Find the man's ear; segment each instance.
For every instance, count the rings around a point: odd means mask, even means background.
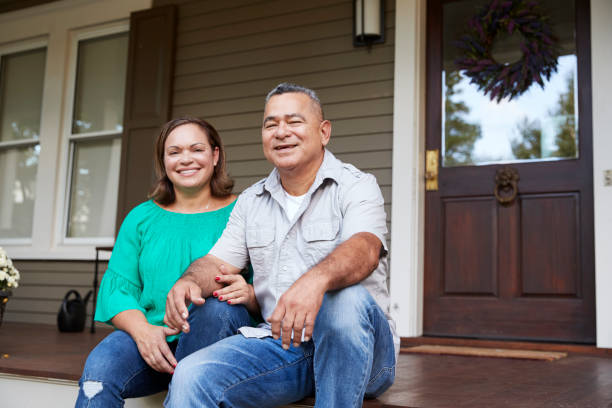
[[[328,120],[323,120],[320,125],[319,132],[320,132],[321,142],[324,147],[328,144],[331,136],[331,122]]]

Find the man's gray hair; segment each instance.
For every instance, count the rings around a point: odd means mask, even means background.
[[[300,93],[305,94],[310,97],[310,98],[320,110],[323,119],[323,111],[321,103],[319,98],[314,90],[292,83],[284,82],[279,84],[268,93],[265,100],[266,104],[267,104],[271,97],[288,93]]]

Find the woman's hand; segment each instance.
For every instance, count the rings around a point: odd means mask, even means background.
[[[136,343],[141,356],[150,367],[157,371],[172,374],[176,366],[177,362],[166,340],[166,336],[178,334],[178,330],[165,327],[152,325],[146,322],[137,329],[133,331],[132,337]]]
[[[130,309],[121,312],[113,317],[112,322],[115,327],[128,333],[137,345],[140,355],[150,367],[157,371],[172,374],[177,363],[175,358],[166,341],[166,336],[178,334],[179,330],[161,326],[157,326],[149,324],[144,315],[140,310]]]
[[[227,273],[222,265],[221,267],[219,275],[214,278],[216,282],[224,285],[224,287],[213,292],[213,296],[217,297],[218,300],[225,301],[230,305],[244,304],[252,314],[259,314],[259,306],[256,299],[254,289],[252,285],[247,283],[242,274]]]
[[[247,284],[244,278],[241,274],[231,274],[225,275],[221,274],[214,279],[219,283],[225,285],[223,288],[213,292],[213,296],[217,297],[221,301],[226,301],[230,304],[245,304],[252,297],[254,297],[254,293],[252,285]]]

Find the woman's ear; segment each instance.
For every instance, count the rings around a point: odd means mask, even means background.
[[[213,165],[216,166],[218,162],[219,158],[219,148],[217,145],[214,149],[213,154]]]

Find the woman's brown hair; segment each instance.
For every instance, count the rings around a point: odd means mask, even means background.
[[[167,205],[173,203],[176,199],[173,185],[166,173],[164,163],[165,143],[170,133],[177,127],[187,124],[194,124],[200,127],[207,136],[210,145],[212,149],[219,148],[219,156],[210,181],[211,191],[212,196],[217,197],[225,197],[231,194],[235,182],[227,174],[225,163],[225,151],[219,135],[215,128],[209,123],[202,119],[190,117],[181,117],[170,121],[163,126],[157,138],[155,146],[155,168],[157,180],[148,197],[163,205]]]

